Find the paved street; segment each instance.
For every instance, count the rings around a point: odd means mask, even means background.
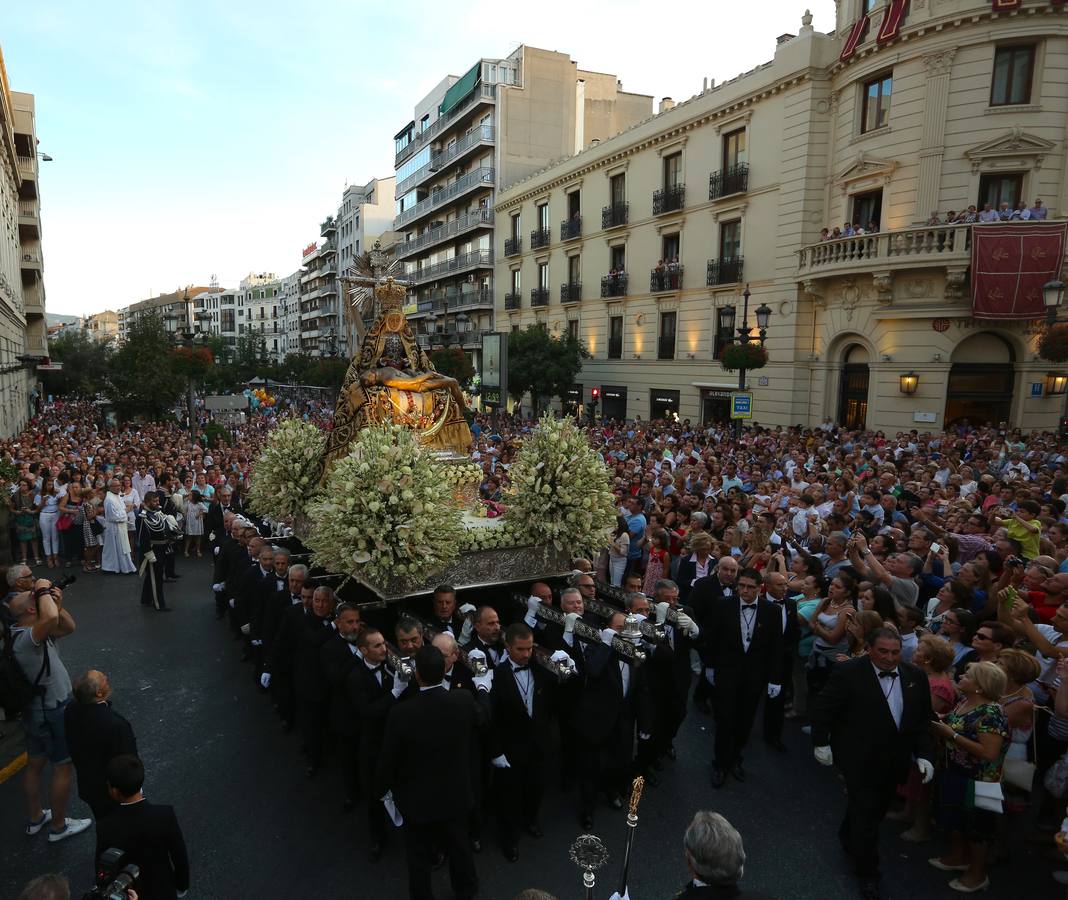
[[[67,606],[79,624],[77,633],[62,642],[62,653],[72,674],[97,666],[112,677],[115,707],[132,721],[147,771],[146,792],[151,799],[175,804],[189,847],[193,877],[190,898],[406,897],[402,845],[395,834],[380,864],[365,863],[363,810],[343,816],[338,803],[339,774],[336,766],[307,781],[295,734],[283,735],[265,697],[259,694],[226,629],[214,620],[207,563],[179,559],[180,584],[166,586],[174,612],[164,616],[138,607],[136,577],[85,575],[67,592]],[[695,808],[710,807],[723,813],[742,831],[748,856],[744,886],[783,898],[854,897],[855,889],[835,837],[842,797],[832,774],[814,764],[797,727],[787,727],[788,757],[754,746],[747,760],[750,780],[715,793],[708,785],[709,719],[692,712],[678,744],[678,760],[664,772],[662,786],[648,790],[642,803],[631,882],[631,900],[668,899],[686,879],[680,852],[682,833]],[[485,900],[508,900],[524,887],[539,886],[561,899],[582,897],[579,872],[567,859],[568,846],[579,832],[572,799],[552,790],[543,813],[544,839],[522,841],[519,863],[505,863],[487,827],[485,848],[477,860]],[[0,822],[6,850],[0,872],[0,897],[12,897],[32,875],[61,869],[71,877],[76,897],[89,886],[93,840],[91,832],[56,845],[22,836],[24,814],[18,776],[0,786]],[[951,897],[946,876],[925,864],[933,847],[902,844],[888,825],[884,837],[889,898]],[[1056,897],[1059,893],[1037,853],[1020,845],[1015,864],[993,868],[990,897]],[[600,874],[598,897],[605,898],[616,887],[625,833],[624,812],[601,809],[593,830],[608,843],[613,858]],[[440,897],[450,897],[445,870],[436,874]],[[89,815],[79,800],[73,814]]]

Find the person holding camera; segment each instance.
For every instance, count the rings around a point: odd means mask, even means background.
[[[91,819],[71,819],[66,816],[70,798],[73,767],[67,744],[64,719],[66,707],[72,700],[71,680],[55,645],[56,640],[75,631],[75,622],[63,606],[63,591],[46,579],[37,579],[33,591],[21,592],[11,599],[8,608],[15,623],[11,630],[12,648],[15,659],[30,685],[29,700],[21,715],[25,735],[28,760],[23,781],[23,786],[28,816],[26,835],[36,835],[50,823],[48,842],[55,843],[86,830],[91,824]],[[52,763],[52,775],[49,789],[51,808],[42,808],[41,797],[43,771],[47,762]]]
[[[139,867],[139,876],[134,888],[143,900],[175,900],[188,892],[190,877],[189,862],[183,835],[172,806],[149,803],[143,796],[144,768],[140,759],[128,753],[113,758],[107,765],[107,782],[109,794],[119,807],[97,823],[97,858],[109,850],[116,849],[124,851],[123,862]]]

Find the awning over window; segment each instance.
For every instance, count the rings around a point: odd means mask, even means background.
[[[439,108],[439,115],[445,115],[470,93],[479,81],[481,69],[481,62],[477,62],[470,70],[448,89]]]

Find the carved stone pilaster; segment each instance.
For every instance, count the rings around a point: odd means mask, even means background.
[[[925,66],[927,78],[930,78],[942,75],[948,75],[951,69],[952,63],[956,53],[956,48],[950,48],[939,52],[923,56],[922,59]]]

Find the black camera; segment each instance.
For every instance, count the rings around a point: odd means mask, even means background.
[[[61,590],[65,589],[70,585],[76,582],[77,578],[75,574],[68,574],[57,582],[55,582],[53,586]]]
[[[140,873],[140,868],[134,863],[125,863],[126,856],[125,851],[117,848],[108,848],[98,856],[96,870],[96,886],[84,895],[83,900],[128,900],[128,890],[135,889]]]

